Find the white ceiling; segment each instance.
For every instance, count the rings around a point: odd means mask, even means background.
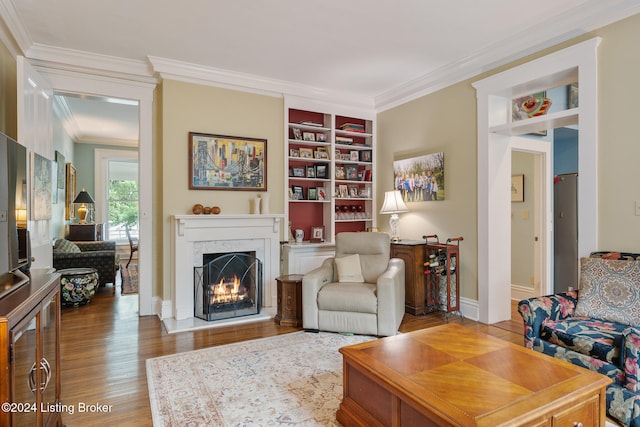
[[[258,87],[286,87],[289,92],[342,94],[345,98],[368,100],[374,108],[380,109],[490,69],[498,65],[574,37],[640,11],[640,0],[348,0],[191,0],[176,3],[172,0],[46,0],[0,0],[0,17],[13,36],[19,52],[29,58],[50,61],[60,57],[86,67],[87,58],[94,58],[97,63],[114,62],[113,69],[149,77],[163,74],[169,63],[176,69],[206,71],[215,79],[231,76],[244,78]],[[131,139],[131,120],[126,112],[136,107],[79,99],[66,99],[82,139],[104,138],[104,129],[111,130],[115,139]],[[99,120],[101,107],[110,108],[109,124]],[[122,114],[129,118],[121,128]]]

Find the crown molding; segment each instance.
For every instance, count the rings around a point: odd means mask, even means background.
[[[541,40],[540,31],[532,31],[531,27],[508,39],[488,46],[467,57],[449,64],[423,76],[398,86],[373,98],[376,111],[381,112],[411,101],[434,92],[522,58],[526,56],[569,40],[633,15],[640,12],[640,2],[636,0],[613,0],[609,1],[591,0],[590,2],[545,22],[545,38]]]
[[[107,146],[130,147],[138,147],[140,142],[136,139],[113,138],[90,136],[84,136],[80,135],[74,141],[75,143],[84,144],[102,145]]]
[[[54,95],[53,100],[53,110],[55,114],[57,114],[66,132],[74,143],[77,139],[79,134],[79,129],[72,113],[64,97],[60,96]]]
[[[261,76],[210,67],[153,56],[148,56],[148,59],[156,73],[162,78],[182,81],[192,83],[219,87],[277,97],[290,95],[321,100],[332,103],[339,103],[363,109],[373,109],[373,98],[357,94],[339,91],[334,91]]]
[[[153,71],[146,61],[133,60],[124,58],[81,51],[45,45],[36,43],[29,48],[25,55],[33,65],[47,68],[100,76],[156,84],[157,80],[153,75]]]
[[[33,41],[26,30],[11,0],[0,0],[0,19],[2,22],[2,31],[2,38],[14,57],[18,55],[24,55],[28,48],[33,45]],[[10,36],[4,34],[7,30]]]

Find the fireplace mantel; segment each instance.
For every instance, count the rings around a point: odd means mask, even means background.
[[[263,264],[263,291],[262,307],[276,307],[276,278],[279,274],[280,254],[280,231],[283,214],[261,215],[237,214],[239,215],[173,215],[171,222],[172,243],[171,248],[172,270],[171,278],[172,316],[176,321],[194,318],[194,299],[193,268],[202,265],[202,254],[247,251],[254,251]]]

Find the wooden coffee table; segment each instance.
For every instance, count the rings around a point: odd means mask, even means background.
[[[336,419],[345,426],[505,426],[605,426],[605,387],[612,382],[608,377],[456,324],[450,324],[340,348],[344,361],[344,395]]]

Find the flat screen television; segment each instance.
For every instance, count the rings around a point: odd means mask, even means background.
[[[15,290],[28,280],[22,271],[29,267],[29,249],[30,244],[26,221],[28,176],[27,173],[27,148],[0,132],[0,297]]]

